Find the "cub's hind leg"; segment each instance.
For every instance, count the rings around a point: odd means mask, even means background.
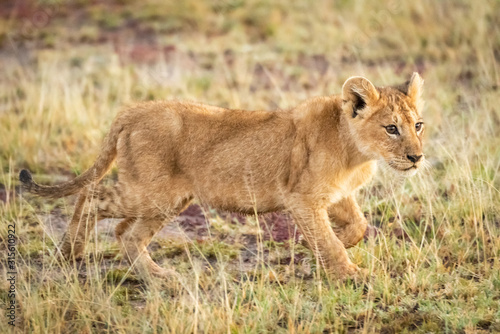
[[[157,277],[166,278],[172,276],[173,271],[161,267],[153,261],[147,250],[147,247],[155,234],[161,230],[166,224],[171,222],[182,210],[190,202],[187,199],[182,205],[166,214],[163,214],[150,217],[135,217],[127,218],[117,225],[115,232],[123,252],[130,264],[135,266],[141,274],[146,275],[150,274]]]
[[[69,259],[78,259],[82,254],[84,250],[88,235],[92,231],[97,219],[99,219],[95,211],[92,207],[91,201],[90,190],[88,189],[83,189],[78,196],[74,213],[64,235],[60,246],[60,250],[64,258]]]
[[[354,246],[363,239],[368,223],[355,199],[354,194],[347,197],[329,207],[328,210],[329,220],[333,223],[332,227],[336,235],[342,242],[347,249]]]
[[[153,236],[168,222],[168,218],[160,217],[154,218],[127,218],[118,225],[115,233],[124,255],[130,264],[136,267],[140,273],[144,275],[150,274],[154,276],[165,278],[172,275],[170,271],[161,267],[153,261],[147,250],[147,248]],[[170,219],[174,219],[173,215]]]
[[[81,191],[77,200],[74,213],[61,242],[60,250],[64,258],[69,259],[78,259],[82,254],[97,221],[105,218],[120,217],[124,215],[120,211],[120,202],[117,193],[116,187],[107,188],[99,184],[95,190],[89,187],[85,188]]]

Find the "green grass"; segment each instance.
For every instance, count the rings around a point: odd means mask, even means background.
[[[276,2],[227,0],[174,2],[125,0],[105,2],[82,0],[65,4],[59,1],[40,1],[37,8],[50,8],[48,23],[30,30],[22,28],[34,17],[0,16],[0,185],[0,212],[0,254],[7,252],[8,224],[16,223],[17,249],[17,327],[12,330],[2,312],[0,331],[44,333],[75,332],[173,332],[242,333],[279,332],[487,333],[500,331],[500,93],[500,1],[424,1],[418,2],[370,1]],[[254,218],[245,225],[232,224],[220,218],[211,219],[210,238],[192,241],[155,238],[152,256],[163,266],[174,266],[179,275],[164,282],[139,280],[117,252],[111,227],[102,224],[87,249],[87,256],[77,265],[58,261],[54,250],[62,234],[56,225],[70,217],[74,198],[54,201],[19,196],[17,174],[21,168],[30,168],[42,182],[59,182],[84,171],[94,161],[103,137],[119,107],[132,101],[154,99],[189,99],[227,107],[251,109],[287,108],[310,96],[339,93],[343,82],[351,75],[365,75],[377,86],[404,82],[417,69],[425,80],[426,154],[433,167],[401,183],[380,171],[372,182],[358,193],[358,198],[371,223],[380,228],[377,236],[347,251],[354,262],[370,272],[363,280],[335,283],[318,278],[313,256],[300,245],[264,241]],[[6,262],[0,259],[0,300],[7,301]]]

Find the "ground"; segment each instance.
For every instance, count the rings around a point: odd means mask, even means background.
[[[13,299],[16,303],[15,328],[2,311],[0,332],[66,333],[117,332],[209,332],[281,332],[484,333],[500,331],[500,97],[500,1],[397,2],[393,1],[297,1],[219,0],[205,1],[113,0],[34,1],[26,0],[0,3],[0,253],[8,255],[0,259],[0,298],[3,311]],[[155,237],[150,247],[154,259],[163,266],[175,268],[178,274],[165,281],[139,279],[120,256],[113,232],[117,222],[109,219],[98,224],[84,259],[75,263],[59,262],[53,254],[71,214],[75,197],[50,201],[19,193],[18,170],[28,167],[41,183],[55,183],[70,179],[90,166],[113,118],[121,106],[134,101],[157,99],[188,99],[226,107],[252,109],[286,109],[309,97],[339,93],[343,82],[351,75],[364,75],[377,85],[397,84],[408,80],[414,70],[424,78],[426,139],[424,151],[432,167],[407,180],[397,179],[382,166],[373,181],[356,195],[372,227],[363,242],[348,251],[352,260],[368,272],[362,279],[331,283],[319,274],[312,254],[303,246],[291,220],[284,214],[246,217],[193,205]],[[14,298],[10,292],[10,263],[16,271]],[[116,181],[116,167],[104,182]],[[12,234],[16,241],[13,253],[8,249]]]

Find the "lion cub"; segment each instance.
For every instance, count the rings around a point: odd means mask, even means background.
[[[376,87],[364,77],[351,77],[344,83],[341,95],[310,98],[292,109],[284,111],[254,111],[232,110],[190,102],[169,101],[143,102],[127,108],[118,114],[105,138],[97,160],[91,168],[71,181],[52,186],[36,184],[27,170],[21,170],[19,178],[26,190],[37,195],[58,198],[80,192],[75,211],[61,245],[61,252],[67,258],[75,258],[81,255],[95,222],[103,218],[123,218],[116,228],[116,235],[128,260],[142,270],[157,276],[168,276],[169,271],[157,265],[145,249],[152,238],[165,224],[173,220],[194,198],[214,208],[245,213],[283,211],[290,213],[321,266],[330,278],[343,278],[354,274],[358,267],[349,260],[346,248],[356,245],[363,237],[367,224],[353,193],[371,178],[376,168],[376,160],[382,160],[392,169],[405,176],[414,175],[423,163],[422,140],[424,128],[421,116],[421,93],[423,81],[415,72],[409,82],[401,87]],[[111,188],[98,184],[116,159],[119,172],[118,182]]]

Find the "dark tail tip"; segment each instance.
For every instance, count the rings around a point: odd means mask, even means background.
[[[31,174],[28,170],[24,169],[22,170],[21,170],[19,175],[19,179],[24,185],[29,187],[33,181],[32,175]]]

